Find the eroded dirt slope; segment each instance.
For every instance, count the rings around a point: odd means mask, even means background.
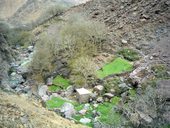
[[[80,124],[75,124],[70,121],[63,118],[57,115],[56,113],[49,111],[42,107],[40,103],[34,100],[30,100],[26,97],[23,95],[20,96],[3,92],[0,89],[0,128],[84,128],[87,126],[78,125]]]

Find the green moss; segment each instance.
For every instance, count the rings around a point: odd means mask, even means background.
[[[76,104],[75,106],[75,110],[78,111],[82,110],[84,106],[84,104]]]
[[[106,64],[102,69],[97,71],[97,74],[99,78],[103,78],[109,75],[115,74],[119,74],[127,71],[131,71],[133,68],[132,64],[131,64],[127,61],[121,58],[116,58],[115,60],[110,63]]]
[[[121,55],[126,59],[130,61],[132,61],[139,60],[140,56],[139,56],[138,52],[137,52],[132,49],[129,49],[125,48],[127,49],[123,49],[117,52],[119,53],[117,54]]]
[[[49,99],[46,103],[46,107],[49,109],[60,108],[64,103],[68,102],[72,103],[71,102],[66,100],[59,97],[53,97],[53,99],[52,97],[50,101]]]
[[[50,86],[48,88],[49,91],[54,92],[61,90],[62,89],[58,86],[54,85]]]
[[[63,89],[65,89],[69,86],[70,82],[68,79],[66,79],[61,76],[57,76],[55,79],[54,77],[53,84],[54,85],[61,87]]]

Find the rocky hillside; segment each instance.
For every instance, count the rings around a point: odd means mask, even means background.
[[[12,0],[1,0],[0,3],[0,19],[6,19],[12,16],[12,14],[13,16],[15,12],[21,7],[25,4],[26,0],[16,0],[18,1]]]
[[[69,11],[68,12],[68,13],[72,13],[77,12],[84,13],[91,19],[100,21],[105,23],[109,29],[109,33],[112,37],[112,44],[121,45],[122,42],[121,39],[127,40],[127,45],[133,44],[136,46],[143,42],[147,42],[153,39],[157,39],[161,36],[166,36],[168,32],[169,28],[169,20],[170,4],[168,0],[151,0],[147,1],[143,0],[106,0],[105,1],[99,0],[94,0],[87,2],[87,3],[74,8]]]
[[[20,29],[14,28],[9,37],[0,32],[0,43],[2,47],[0,48],[1,76],[0,74],[1,85],[8,87],[19,96],[10,93],[0,91],[0,107],[2,110],[2,118],[0,118],[0,127],[6,126],[10,128],[12,124],[15,128],[22,127],[45,127],[49,128],[58,127],[81,127],[81,125],[76,125],[73,123],[79,123],[96,128],[111,128],[142,127],[146,128],[153,127],[157,128],[162,127],[168,128],[170,120],[170,97],[169,93],[170,89],[169,85],[170,73],[170,19],[169,15],[170,9],[170,0],[91,0],[86,3],[86,0],[41,0],[37,1],[31,0],[26,0],[18,3],[15,9],[13,9],[14,13],[9,13],[6,17],[0,16],[14,26],[20,26]],[[12,53],[7,41],[8,37],[12,42],[12,47],[17,54],[11,65]],[[4,6],[10,6],[10,2],[3,1]],[[58,115],[70,120],[71,121],[58,117]],[[77,5],[68,9],[71,5]],[[25,27],[30,29],[21,29]]]
[[[0,73],[1,71],[0,78],[0,87],[7,88],[9,89],[8,77],[8,73],[10,66],[11,61],[12,63],[13,57],[13,53],[10,47],[8,42],[7,41],[5,37],[6,36],[2,34],[4,33],[0,33],[0,46],[1,44],[0,51],[0,64],[1,62],[0,67]]]
[[[43,21],[45,17],[48,18],[51,16],[55,15],[57,12],[56,10],[61,10],[67,8],[71,6],[80,4],[86,2],[87,0],[82,1],[74,0],[40,0],[36,1],[34,0],[20,0],[16,1],[10,0],[1,0],[0,3],[0,19],[4,20],[4,19],[15,26],[19,26],[28,24],[32,24],[39,21],[36,20],[41,20]],[[46,18],[45,20],[47,20]],[[54,12],[54,15],[53,13]]]

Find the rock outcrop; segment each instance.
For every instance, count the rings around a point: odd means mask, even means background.
[[[8,42],[6,41],[5,37],[1,32],[0,35],[0,87],[7,88],[9,88],[8,77],[8,72],[10,67],[10,63],[12,59],[12,51],[9,46]]]

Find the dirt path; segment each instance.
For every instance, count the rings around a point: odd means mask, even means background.
[[[51,112],[42,107],[41,104],[36,101],[32,100],[30,100],[22,94],[21,96],[5,93],[1,91],[0,92],[0,116],[1,114],[0,123],[0,128],[3,127],[1,128],[5,127],[10,128],[10,126],[13,126],[13,128],[85,128],[85,126],[75,124],[70,121],[63,118],[59,116],[53,112]],[[27,122],[24,123],[21,118],[24,117],[25,115],[27,118]],[[9,124],[13,122],[14,121],[19,123],[16,124]],[[4,120],[7,119],[8,121]]]

